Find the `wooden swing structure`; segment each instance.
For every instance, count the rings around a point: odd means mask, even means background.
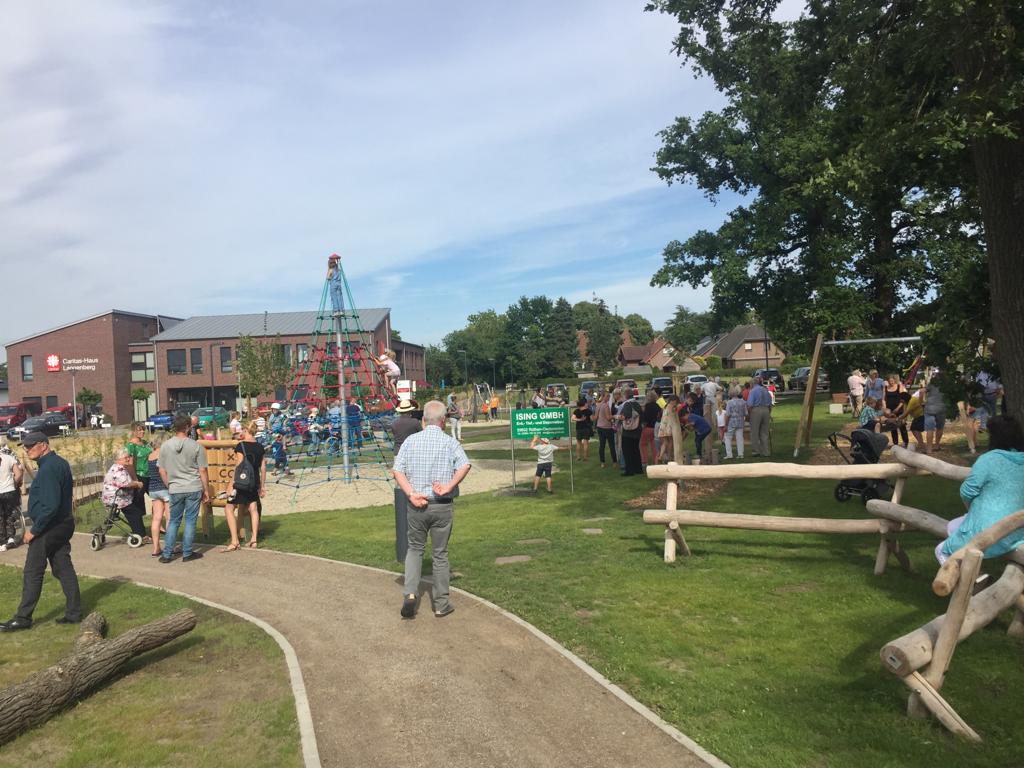
[[[874,567],[875,576],[883,574],[892,555],[906,572],[911,570],[909,559],[899,542],[899,534],[908,530],[926,531],[941,540],[947,537],[947,519],[901,504],[906,477],[931,475],[962,482],[971,470],[896,446],[891,449],[898,463],[813,466],[766,462],[738,465],[652,465],[647,468],[648,478],[666,480],[666,508],[644,510],[644,523],[665,526],[664,561],[672,564],[680,552],[685,557],[692,554],[683,534],[684,526],[728,528],[796,533],[875,534],[881,537]],[[911,689],[907,713],[914,718],[931,714],[948,730],[970,740],[980,741],[980,737],[939,694],[957,644],[990,623],[1004,610],[1016,608],[1008,634],[1024,638],[1024,547],[1002,556],[1008,563],[1000,579],[979,593],[973,594],[985,549],[1015,530],[1024,527],[1024,510],[1020,510],[979,534],[940,567],[932,586],[938,596],[950,596],[950,607],[944,615],[885,645],[880,652],[883,665]],[[896,479],[892,500],[869,499],[865,508],[875,518],[835,519],[723,513],[678,509],[679,480],[759,478],[765,477],[797,479]]]
[[[800,422],[796,434],[793,455],[793,459],[798,457],[801,446],[808,447],[810,443],[811,430],[813,418],[813,408],[820,365],[821,352],[823,347],[834,347],[852,345],[879,344],[884,343],[913,343],[922,341],[921,336],[862,339],[855,339],[823,341],[823,334],[818,334],[816,340],[802,406]]]

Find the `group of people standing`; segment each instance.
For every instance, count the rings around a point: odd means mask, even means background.
[[[774,397],[759,376],[743,387],[737,382],[730,383],[728,401],[724,402],[725,390],[721,384],[710,380],[695,389],[686,384],[681,397],[674,393],[664,396],[654,389],[649,390],[642,403],[638,398],[638,392],[628,385],[594,395],[594,399],[580,398],[570,416],[576,427],[575,458],[585,462],[589,454],[589,443],[596,433],[598,440],[598,455],[602,468],[607,466],[606,457],[619,466],[624,476],[642,474],[645,466],[671,460],[674,455],[672,418],[665,415],[674,413],[684,441],[692,432],[694,439],[694,452],[699,458],[705,441],[716,429],[725,449],[725,459],[744,458],[744,428],[749,422],[754,456],[767,456],[770,452],[770,422]],[[705,408],[709,402],[713,415],[709,420]]]

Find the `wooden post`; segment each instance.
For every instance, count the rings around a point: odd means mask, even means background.
[[[1016,638],[1024,638],[1024,594],[1017,598],[1015,613],[1014,617],[1008,629],[1008,636]]]
[[[964,557],[960,572],[960,578],[950,601],[945,621],[940,629],[933,649],[931,662],[924,672],[925,679],[937,690],[941,688],[960,634],[971,598],[975,581],[980,571],[983,555],[982,551],[970,548]]]
[[[704,417],[711,429],[702,446],[702,453],[701,457],[702,464],[713,465],[712,456],[712,448],[718,433],[717,428],[717,418],[715,412],[716,401],[710,401],[706,399],[704,409]]]
[[[917,695],[923,706],[935,716],[943,726],[955,734],[975,742],[980,742],[981,738],[955,711],[919,672],[914,672],[903,678],[903,682]]]
[[[793,456],[795,458],[799,455],[800,445],[809,446],[813,416],[813,410],[820,356],[823,340],[823,335],[818,333],[812,360],[811,369],[808,376],[801,416],[795,440]]]
[[[691,553],[679,529],[678,523],[671,525],[673,521],[669,521],[666,525],[665,533],[664,560],[667,563],[675,562],[677,547],[681,550],[684,556],[689,556]],[[674,481],[668,481],[666,485],[666,510],[670,513],[676,511],[678,503],[678,484]],[[673,466],[674,462],[670,462],[669,466]]]

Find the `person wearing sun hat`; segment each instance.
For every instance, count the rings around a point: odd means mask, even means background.
[[[38,468],[29,493],[29,514],[33,525],[24,533],[24,542],[29,547],[25,560],[21,603],[12,619],[0,624],[0,631],[7,632],[30,629],[33,624],[33,613],[40,597],[47,561],[61,585],[66,599],[65,614],[57,623],[77,623],[81,621],[81,598],[77,575],[70,557],[70,543],[75,527],[72,505],[73,479],[69,463],[50,449],[48,437],[40,432],[29,432],[21,439],[28,458],[38,463]]]
[[[398,415],[392,426],[394,437],[394,455],[397,456],[402,445],[409,436],[422,431],[422,414],[415,400],[402,399],[395,410]],[[407,531],[408,525],[408,498],[402,489],[396,484],[394,491],[395,524],[396,536],[396,561],[404,563],[408,545]]]

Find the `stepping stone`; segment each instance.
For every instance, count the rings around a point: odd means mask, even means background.
[[[532,557],[528,555],[513,555],[511,556],[499,557],[495,559],[495,565],[502,565],[532,561]]]
[[[584,534],[591,535],[603,535],[603,529],[599,528],[583,528],[582,531]]]
[[[519,540],[515,543],[522,545],[551,544],[549,540],[542,538],[535,539],[529,539]]]
[[[596,517],[584,519],[584,522],[597,522],[609,520],[613,520],[615,518],[608,516],[603,516],[601,517]]]

